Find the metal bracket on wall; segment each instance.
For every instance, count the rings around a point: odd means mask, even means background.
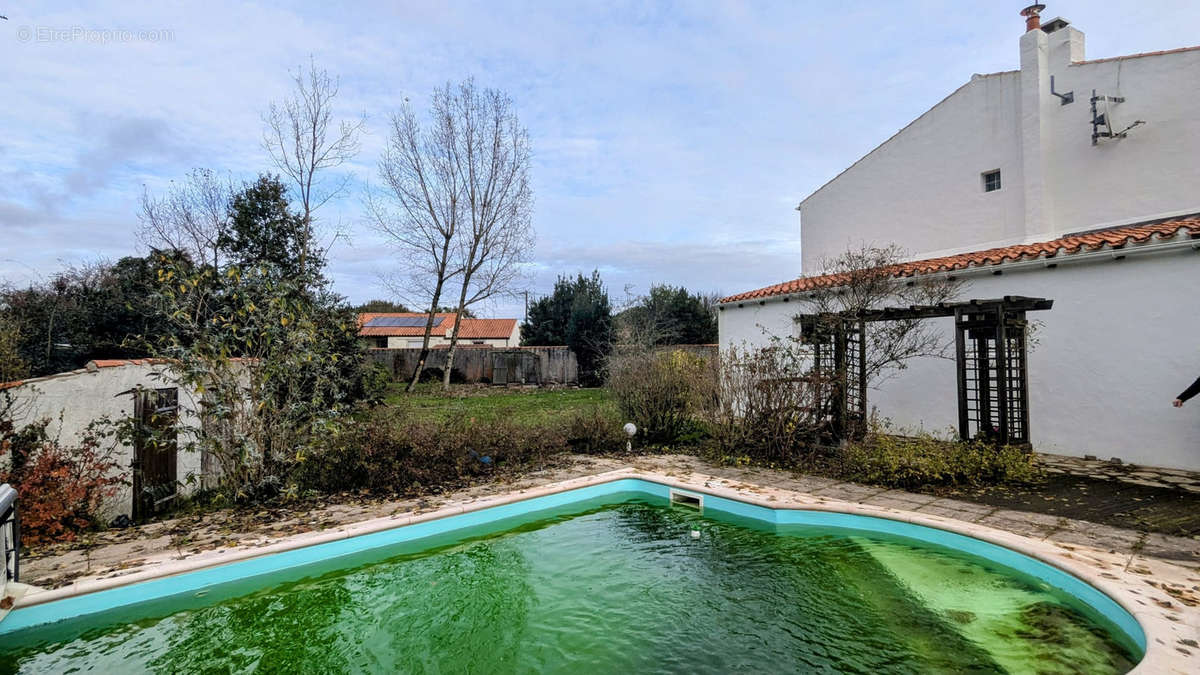
[[[1125,101],[1124,97],[1116,96],[1098,95],[1093,88],[1091,98],[1092,126],[1093,130],[1092,137],[1092,145],[1097,145],[1099,140],[1103,138],[1125,138],[1128,131],[1145,123],[1143,120],[1136,120],[1119,131],[1114,131],[1109,103],[1119,104]],[[1104,108],[1103,112],[1098,108],[1097,103],[1104,103]]]
[[[1073,91],[1061,93],[1055,91],[1054,75],[1050,75],[1050,93],[1060,98],[1060,105],[1066,105],[1074,102],[1074,98]]]

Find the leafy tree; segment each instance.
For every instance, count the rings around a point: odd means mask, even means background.
[[[462,310],[461,315],[465,318],[477,318],[477,316],[471,308],[467,307]],[[437,313],[456,313],[456,308],[449,306],[443,306],[438,307],[436,310]]]
[[[186,259],[182,254],[165,253],[144,257],[125,257],[114,263],[100,263],[70,268],[57,274],[47,282],[22,289],[10,289],[0,293],[0,314],[5,322],[16,327],[17,334],[10,338],[18,355],[33,377],[80,368],[92,359],[145,357],[149,354],[147,340],[156,341],[167,328],[149,299],[157,285],[155,274],[157,255],[180,260]]]
[[[613,333],[612,316],[610,302],[597,270],[589,278],[579,273],[575,279],[564,276],[559,277],[551,294],[537,300],[530,305],[528,321],[522,328],[522,344],[527,345],[566,345],[575,353],[579,363],[581,383],[596,385],[602,380],[601,370],[604,359],[611,351]]]
[[[292,212],[289,206],[286,186],[275,176],[265,174],[233,196],[229,211],[229,230],[222,234],[219,244],[233,264],[243,267],[263,265],[284,276],[296,278],[302,274],[319,275],[324,259],[309,249],[312,240],[308,235],[304,217]],[[309,264],[303,264],[301,260],[309,260]]]
[[[389,300],[379,299],[373,299],[352,308],[355,313],[408,313],[412,311],[403,304]]]
[[[290,472],[318,445],[337,435],[348,421],[356,403],[375,393],[358,338],[356,315],[319,271],[325,263],[321,251],[309,250],[304,266],[296,262],[309,239],[295,228],[304,222],[289,208],[281,183],[270,177],[263,177],[232,199],[225,263],[218,267],[161,259],[154,298],[159,312],[171,328],[154,352],[173,363],[168,375],[178,386],[203,393],[195,411],[205,422],[186,445],[217,459],[224,495],[235,501],[262,499],[289,487]]]
[[[0,384],[25,378],[29,371],[28,365],[20,354],[20,347],[22,334],[21,325],[12,317],[0,311]]]
[[[622,340],[640,344],[656,345],[711,344],[718,341],[718,327],[714,304],[709,299],[698,293],[689,293],[685,288],[660,284],[652,286],[648,295],[640,298],[636,304],[618,315],[618,322]]]

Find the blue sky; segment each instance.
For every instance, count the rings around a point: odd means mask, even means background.
[[[288,92],[288,70],[312,58],[342,79],[339,106],[346,115],[366,112],[369,126],[361,154],[345,169],[352,175],[351,194],[318,212],[325,226],[348,233],[331,248],[330,273],[338,290],[355,302],[387,295],[378,278],[403,265],[364,222],[360,191],[374,176],[388,116],[406,96],[423,108],[435,86],[473,76],[480,85],[507,90],[533,139],[536,246],[526,289],[534,296],[549,291],[557,274],[599,269],[616,301],[660,281],[728,295],[799,275],[799,200],[970,78],[971,74],[1016,69],[1023,2],[980,0],[889,2],[716,2],[642,3],[533,2],[241,3],[209,0],[202,3],[18,3],[0,8],[0,92],[0,279],[20,285],[73,263],[136,253],[137,205],[143,186],[157,192],[194,167],[211,167],[246,179],[272,167],[260,145],[263,109]],[[1088,58],[1190,46],[1200,26],[1200,2],[1143,0],[1113,9],[1102,3],[1074,0],[1048,3],[1046,18],[1062,15],[1087,34]],[[520,301],[503,301],[482,310],[486,315],[520,316]],[[77,35],[75,29],[131,31],[133,39],[104,41],[103,34]]]

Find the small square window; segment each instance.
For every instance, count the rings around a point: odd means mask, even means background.
[[[982,178],[983,188],[985,192],[995,191],[1001,189],[1001,174],[1000,170],[995,170],[982,173]]]

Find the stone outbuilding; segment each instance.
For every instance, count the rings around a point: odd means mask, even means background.
[[[106,418],[114,422],[131,418],[137,419],[164,432],[156,444],[138,440],[131,444],[117,443],[114,451],[119,473],[126,479],[117,494],[108,500],[101,511],[107,520],[123,515],[135,518],[147,516],[198,487],[205,463],[199,453],[186,451],[181,447],[186,441],[185,427],[197,427],[200,421],[193,411],[198,409],[195,392],[179,389],[168,375],[166,362],[153,359],[108,359],[91,361],[82,369],[0,385],[0,395],[11,402],[10,413],[17,428],[42,419],[51,420],[47,432],[67,448],[78,443],[94,421]],[[0,461],[7,464],[12,458],[5,456]]]

